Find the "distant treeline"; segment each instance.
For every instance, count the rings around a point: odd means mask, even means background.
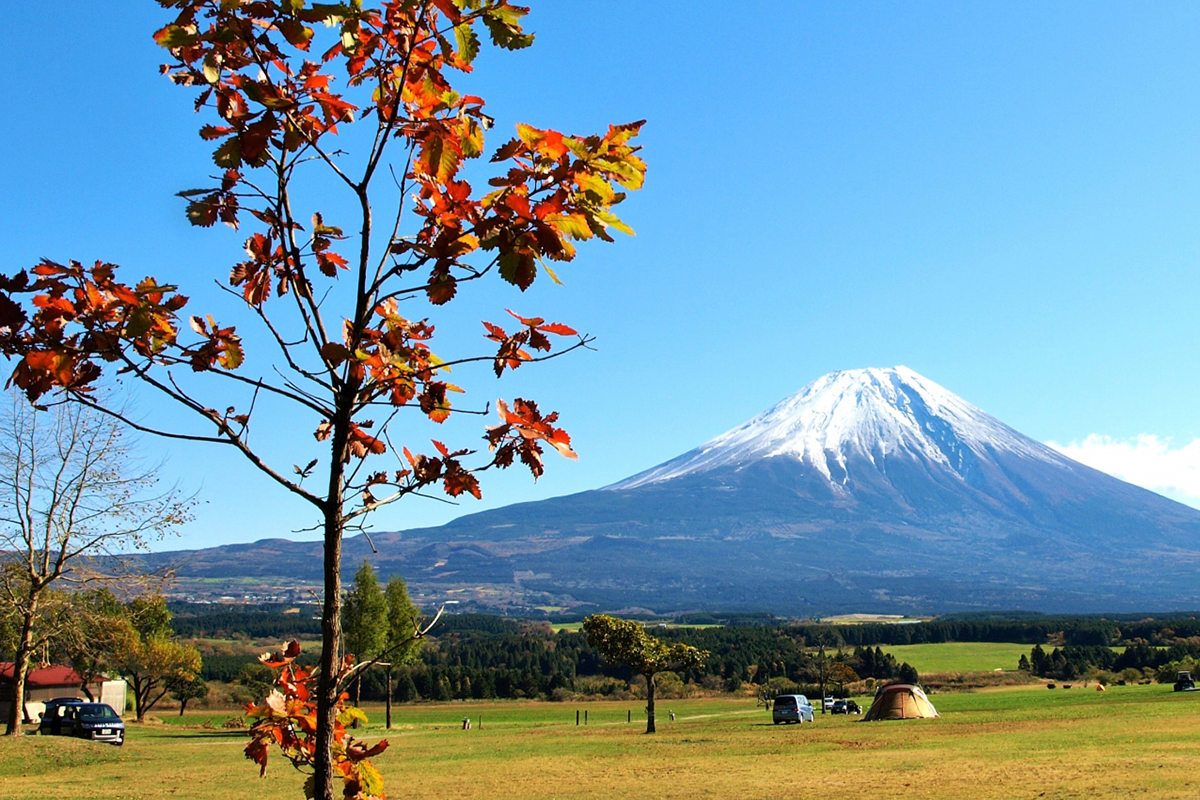
[[[488,634],[474,630],[439,636],[426,644],[419,663],[394,670],[394,698],[400,701],[532,697],[556,697],[556,690],[606,695],[622,691],[633,676],[627,668],[605,664],[581,633]],[[742,628],[674,629],[655,632],[670,641],[682,641],[711,653],[702,672],[679,674],[680,682],[692,681],[710,689],[739,690],[745,682],[762,685],[781,678],[803,686],[817,682],[816,654],[802,649],[799,641],[778,629]],[[886,679],[904,675],[916,679],[915,670],[878,649],[859,648],[841,653],[840,658],[858,677]],[[385,674],[377,669],[363,685],[364,698],[383,699],[386,693]],[[827,655],[831,662],[838,657],[832,650]]]
[[[1177,639],[1200,636],[1200,620],[1191,614],[1150,619],[1144,618],[1126,620],[1084,617],[1041,617],[1015,620],[993,619],[942,619],[910,624],[888,624],[876,623],[849,625],[802,624],[788,627],[789,633],[811,639],[821,635],[831,635],[847,645],[896,645],[953,642],[1001,642],[1033,645],[1051,643],[1076,646],[1108,646],[1130,643],[1169,644]]]
[[[1022,656],[1019,666],[1038,676],[1066,681],[1088,678],[1132,682],[1156,680],[1166,682],[1173,680],[1177,669],[1193,669],[1200,658],[1200,638],[1192,641],[1178,641],[1168,647],[1154,647],[1144,644],[1130,646],[1119,652],[1107,647],[1090,646],[1053,648],[1049,653],[1040,645],[1034,646],[1028,658]]]
[[[200,604],[173,602],[167,604],[172,613],[172,626],[176,635],[185,638],[248,639],[281,639],[289,637],[320,636],[319,607],[314,605],[294,606],[279,604],[264,604],[256,606]]]
[[[1039,615],[967,616],[907,624],[789,624],[770,615],[694,614],[680,619],[694,625],[719,625],[709,628],[650,626],[653,634],[670,641],[681,641],[712,653],[702,673],[679,676],[711,689],[735,689],[745,682],[760,684],[782,680],[808,686],[816,673],[815,648],[822,646],[829,657],[846,665],[858,678],[911,678],[912,671],[879,648],[893,645],[958,641],[1026,643],[1046,647],[1028,668],[1037,675],[1065,679],[1085,675],[1090,668],[1114,671],[1132,668],[1152,671],[1200,652],[1200,621],[1190,614],[1155,618],[1048,617]],[[421,651],[419,661],[393,670],[393,693],[397,700],[511,697],[554,697],[566,692],[613,693],[628,690],[629,670],[604,664],[580,632],[552,633],[547,622],[476,614],[444,615]],[[276,639],[320,633],[310,606],[285,614],[286,606],[237,607],[176,604],[175,631],[183,637]],[[205,655],[202,674],[206,679],[248,683],[264,679],[252,655]],[[363,684],[363,697],[380,700],[386,692],[385,673],[380,669],[369,672]],[[1110,649],[1115,645],[1127,645],[1124,656]]]
[[[911,624],[871,623],[848,625],[817,623],[790,624],[785,620],[770,614],[704,612],[682,615],[670,621],[677,625],[713,625],[774,630],[814,643],[823,636],[845,647],[954,642],[1001,642],[1033,645],[1051,643],[1075,646],[1108,646],[1131,643],[1169,644],[1176,640],[1200,636],[1200,612],[1168,614],[1151,617],[1140,615],[1082,616],[1046,616],[1030,612],[949,616]],[[175,633],[186,638],[277,638],[320,635],[317,606],[289,606],[278,604],[248,606],[171,603]],[[443,614],[434,635],[470,631],[496,634],[534,632],[544,628],[546,621],[477,614]],[[552,619],[556,622],[579,621],[579,616]]]
[[[540,697],[560,697],[563,693],[614,694],[627,693],[632,674],[627,668],[605,664],[581,633],[566,631],[552,633],[546,627],[495,625],[495,618],[452,619],[425,642],[417,662],[393,669],[393,695],[398,701]],[[713,690],[738,690],[746,682],[762,685],[781,678],[801,686],[818,682],[821,669],[817,652],[783,628],[733,627],[729,628],[672,628],[653,631],[667,641],[682,641],[711,653],[702,671],[677,676],[681,685],[691,682]],[[878,648],[861,647],[839,652],[831,645],[825,653],[827,676],[830,664],[843,663],[858,678],[916,678],[914,670]],[[252,655],[213,655],[204,658],[202,672],[204,679],[264,686],[263,670]],[[386,672],[378,667],[364,675],[362,697],[378,701],[386,695]]]

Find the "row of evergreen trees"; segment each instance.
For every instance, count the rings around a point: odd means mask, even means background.
[[[1108,647],[1090,646],[1081,647],[1073,646],[1055,647],[1049,654],[1039,645],[1034,647],[1028,657],[1021,655],[1018,667],[1041,677],[1067,681],[1091,677],[1128,676],[1121,679],[1136,680],[1145,675],[1155,675],[1161,680],[1172,676],[1179,665],[1189,666],[1200,659],[1200,642],[1178,641],[1169,646],[1158,647],[1141,644],[1126,647],[1122,653]],[[1137,674],[1131,675],[1130,670]]]
[[[557,690],[607,693],[635,678],[628,668],[605,663],[581,633],[537,631],[492,633],[486,630],[437,630],[408,662],[393,667],[393,698],[400,701],[497,698],[552,697]],[[812,649],[820,645],[790,636],[780,629],[746,628],[668,629],[658,632],[663,640],[683,642],[711,652],[703,671],[679,676],[710,689],[738,690],[746,681],[761,686],[778,677],[800,684],[843,684],[863,678],[917,680],[916,671],[879,647]],[[204,678],[239,683],[257,691],[267,688],[270,674],[249,655],[212,655],[204,660]],[[361,685],[362,699],[381,700],[386,696],[386,670],[379,667],[365,672]],[[315,659],[315,653],[304,652],[302,659]]]
[[[1020,665],[1035,674],[1067,681],[1096,671],[1153,670],[1200,653],[1200,623],[1188,616],[1154,619],[1049,618],[1036,615],[1018,619],[989,617],[939,620],[907,625],[783,625],[771,618],[767,624],[693,628],[659,628],[655,634],[668,642],[678,641],[712,653],[701,672],[679,676],[710,689],[736,690],[746,682],[765,686],[773,681],[827,687],[866,678],[917,681],[916,671],[883,651],[880,645],[950,641],[1031,641],[1039,643]],[[392,692],[396,700],[560,696],[565,692],[611,692],[634,677],[626,668],[605,664],[580,633],[552,632],[547,624],[481,615],[446,616],[423,642],[423,648],[389,649],[414,630],[417,614],[402,582],[395,578],[383,589],[368,564],[363,565],[346,600],[346,651],[369,655],[383,653],[392,664]],[[303,625],[310,621],[302,614],[283,617],[281,607],[272,613],[220,610],[207,616],[195,610],[181,612],[179,628],[200,634],[243,627],[278,634],[288,623]],[[265,677],[248,656],[213,656],[205,660],[204,677],[259,686]],[[386,671],[377,668],[364,674],[361,687],[363,699],[382,699],[387,692]],[[1107,646],[1117,641],[1131,642],[1122,654]],[[1061,643],[1048,654],[1041,644],[1049,641]]]
[[[1149,617],[1049,617],[1030,613],[1014,618],[999,615],[959,618],[943,618],[911,624],[870,623],[850,626],[810,623],[787,625],[785,621],[768,615],[730,615],[705,613],[681,616],[678,624],[720,624],[723,628],[751,628],[767,634],[772,632],[811,642],[823,638],[833,646],[845,647],[953,642],[995,642],[1041,644],[1051,641],[1070,646],[1107,646],[1130,644],[1168,645],[1182,639],[1200,637],[1200,617],[1186,613]],[[315,608],[295,613],[283,605],[268,605],[252,608],[174,603],[175,627],[179,636],[219,638],[262,638],[319,634],[319,620],[313,618]],[[492,615],[468,614],[443,617],[438,632],[477,631],[495,633],[518,633],[537,624]]]
[[[536,631],[496,633],[474,630],[449,630],[430,636],[413,660],[392,670],[393,699],[398,701],[543,697],[561,696],[562,692],[609,692],[635,678],[628,668],[605,663],[581,633]],[[774,678],[783,678],[798,684],[843,684],[864,678],[918,680],[917,672],[880,648],[858,647],[851,651],[834,648],[814,651],[809,643],[777,629],[753,628],[669,629],[658,632],[665,641],[680,641],[711,652],[702,672],[680,674],[680,681],[690,681],[710,689],[738,690],[746,682],[764,686]],[[206,677],[258,686],[264,681],[263,671],[246,657],[225,656],[206,659]],[[382,700],[387,694],[387,671],[377,668],[364,673],[360,692],[364,700]]]

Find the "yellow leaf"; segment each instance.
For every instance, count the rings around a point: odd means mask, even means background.
[[[605,204],[610,203],[614,195],[614,192],[609,182],[601,177],[591,173],[583,173],[576,176],[576,181],[581,190],[589,191],[597,195]]]
[[[554,283],[560,286],[564,285],[553,270],[544,260],[539,257],[539,262],[542,268],[549,276]]]
[[[631,236],[635,235],[633,229],[613,214],[606,211],[600,211],[595,214],[596,218],[606,225],[626,234]]]
[[[544,220],[559,231],[577,240],[586,240],[592,238],[593,234],[586,218],[581,214],[572,214],[568,215],[550,215]]]

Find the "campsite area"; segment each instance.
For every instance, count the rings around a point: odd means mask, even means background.
[[[392,746],[376,760],[392,797],[545,800],[552,798],[817,798],[834,791],[848,797],[897,798],[1189,798],[1200,796],[1200,778],[1195,769],[1200,718],[1200,693],[1175,693],[1165,685],[1059,689],[1026,686],[932,695],[940,719],[867,723],[858,717],[819,715],[814,724],[773,726],[769,713],[752,700],[729,697],[661,702],[658,735],[646,736],[639,702],[560,703],[524,701],[408,705],[395,708],[392,731],[383,731],[383,707],[367,706],[373,724],[362,733],[370,741],[386,735]],[[33,736],[0,741],[0,783],[8,800],[31,800],[54,796],[101,800],[166,798],[288,800],[301,796],[302,779],[286,761],[273,756],[265,779],[239,752],[245,741],[242,731],[221,728],[228,716],[210,712],[163,718],[159,723],[131,726],[123,749],[70,739]],[[588,711],[588,726],[575,724],[575,711]],[[462,730],[463,717],[473,718],[472,730]]]

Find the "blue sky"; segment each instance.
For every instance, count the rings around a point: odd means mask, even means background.
[[[615,1],[592,3],[533,2],[534,48],[520,53],[486,52],[464,89],[483,95],[499,122],[489,144],[501,144],[516,121],[581,133],[644,117],[648,184],[620,209],[638,236],[588,248],[561,273],[565,287],[541,281],[525,295],[500,286],[455,308],[457,329],[475,336],[480,317],[499,321],[505,307],[566,322],[597,337],[597,352],[572,355],[496,383],[480,372],[468,387],[481,400],[527,394],[560,411],[582,458],[576,463],[556,459],[538,484],[515,471],[484,480],[485,501],[455,507],[414,497],[374,517],[380,531],[436,524],[468,511],[602,486],[666,460],[738,424],[829,370],[905,364],[1018,429],[1120,475],[1200,506],[1200,313],[1200,179],[1200,52],[1194,47],[1200,7],[1184,3],[747,3]],[[56,3],[53,20],[31,3],[8,9],[0,54],[0,87],[9,119],[0,134],[7,183],[0,204],[9,231],[4,272],[32,265],[39,257],[111,260],[132,272],[176,279],[197,305],[224,308],[212,286],[239,257],[244,233],[190,228],[174,192],[202,184],[212,165],[195,130],[210,118],[191,113],[191,96],[156,74],[161,57],[150,36],[168,17],[154,2]],[[297,534],[313,515],[231,454],[143,439],[148,460],[166,459],[164,474],[201,499],[196,521],[162,547],[190,547]],[[310,420],[276,419],[259,434],[282,457],[314,450]],[[135,407],[146,418],[172,423],[177,412],[142,396]],[[477,429],[463,429],[459,441],[476,442]]]

